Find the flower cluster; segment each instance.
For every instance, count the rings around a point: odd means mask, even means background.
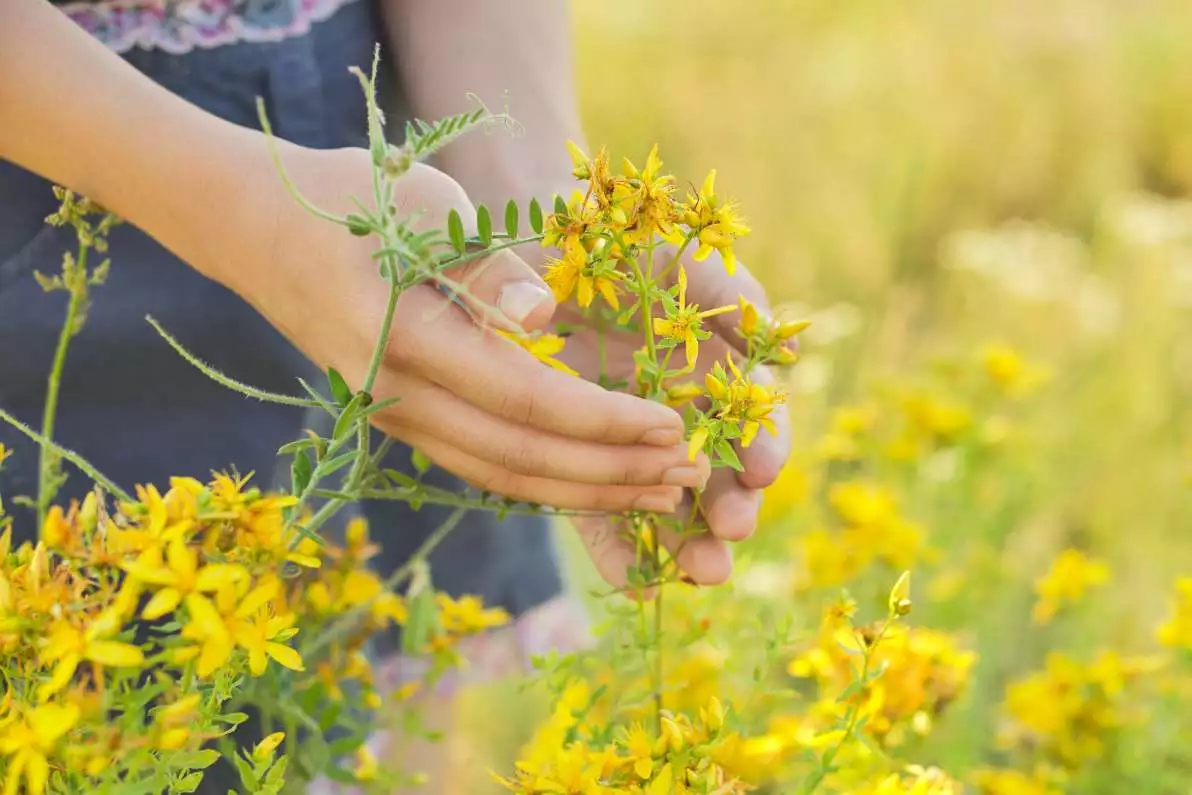
[[[296,498],[261,493],[244,478],[218,473],[207,485],[191,478],[174,478],[165,494],[151,486],[138,487],[136,500],[118,503],[110,513],[97,491],[65,510],[55,506],[48,512],[39,542],[12,547],[10,527],[0,537],[0,656],[8,685],[0,710],[0,770],[6,791],[64,791],[83,786],[100,791],[114,782],[154,775],[155,768],[176,769],[178,777],[196,773],[213,760],[203,749],[235,727],[237,705],[252,706],[252,688],[241,679],[290,683],[299,697],[332,708],[354,682],[351,704],[375,708],[381,704],[362,645],[377,630],[409,623],[407,601],[387,591],[366,563],[375,550],[362,523],[351,524],[343,548],[302,537],[286,517]],[[505,622],[505,611],[485,609],[476,598],[428,593],[434,606],[426,643],[444,671],[456,662],[451,652],[459,639]],[[347,630],[319,650],[313,644],[339,621]],[[300,653],[296,638],[302,632],[312,641],[310,654]]]

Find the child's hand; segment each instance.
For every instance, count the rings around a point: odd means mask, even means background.
[[[683,487],[703,486],[708,476],[708,462],[687,460],[680,415],[665,406],[605,390],[585,380],[545,367],[524,350],[478,324],[429,283],[405,291],[399,302],[386,355],[372,394],[377,398],[399,397],[399,403],[375,415],[376,425],[475,486],[518,499],[569,509],[670,511],[677,507]],[[230,274],[225,280],[320,366],[337,368],[354,388],[362,383],[384,315],[387,291],[372,257],[378,240],[351,236],[345,229],[309,216],[279,185],[273,199],[255,222],[263,232],[250,255],[269,260],[265,265]],[[468,287],[464,298],[477,315],[529,330],[545,325],[555,310],[553,299],[535,270],[509,250],[455,269],[449,278]],[[312,203],[332,213],[352,211],[351,197],[372,196],[371,161],[365,150],[322,152],[284,146],[283,158],[297,187]],[[417,166],[396,182],[395,209],[402,218],[418,211],[421,228],[445,228],[450,209],[468,219],[476,213],[458,183],[431,167]],[[233,262],[247,252],[226,251]]]
[[[716,584],[726,581],[732,572],[732,554],[727,542],[743,541],[755,531],[762,489],[774,482],[790,454],[789,416],[784,412],[774,413],[778,434],[760,433],[750,447],[737,449],[744,471],[739,473],[727,468],[715,470],[699,502],[710,533],[678,539],[663,533],[661,540],[676,554],[679,567],[698,584]],[[740,262],[729,276],[718,254],[714,254],[699,264],[685,257],[683,265],[688,275],[688,300],[705,308],[736,304],[741,295],[763,313],[770,311],[765,290]],[[589,378],[597,378],[603,360],[607,366],[621,368],[605,374],[615,379],[632,378],[632,352],[642,344],[639,335],[604,334],[605,355],[601,359],[595,330],[585,330],[572,335],[562,359]],[[635,562],[635,548],[617,529],[615,519],[577,518],[576,524],[602,576],[615,586],[624,586],[626,570]],[[715,336],[700,345],[700,355],[692,378],[699,384],[716,361],[723,362],[729,352],[744,353],[744,339],[734,330],[739,322],[738,311],[708,318],[708,326]],[[759,384],[773,384],[774,376],[767,368],[759,367],[750,376]],[[569,323],[583,323],[582,316],[566,307],[559,310]],[[690,513],[690,496],[679,509],[684,518]],[[663,257],[656,269],[666,268],[667,260]]]

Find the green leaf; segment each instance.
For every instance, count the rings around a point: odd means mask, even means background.
[[[519,209],[515,201],[511,200],[507,204],[505,210],[505,230],[508,237],[513,238],[517,238],[519,230]]]
[[[490,245],[492,240],[492,221],[490,213],[486,205],[482,204],[477,207],[476,215],[478,235],[482,244],[486,247]]]
[[[302,494],[309,484],[313,473],[313,465],[307,451],[303,450],[296,455],[292,464],[291,470],[292,482],[292,494]]]
[[[455,209],[450,211],[448,218],[448,232],[451,243],[456,252],[460,254],[464,253],[466,249],[466,239],[461,216]]]
[[[716,444],[715,449],[720,459],[730,467],[739,472],[743,472],[744,468],[730,442],[722,440]]]
[[[341,407],[346,407],[350,402],[352,398],[352,392],[343,378],[334,368],[330,368],[327,373],[328,382],[333,396]]]
[[[425,454],[418,450],[414,449],[411,456],[411,462],[417,472],[421,475],[430,469],[433,464]]]
[[[416,489],[420,487],[419,482],[409,475],[394,469],[385,469],[384,474],[396,483],[395,484],[403,488]]]
[[[315,446],[315,441],[309,437],[305,437],[300,439],[290,442],[280,447],[277,452],[277,456],[287,456]]]
[[[178,780],[173,786],[173,792],[180,793],[192,793],[197,789],[203,778],[203,773],[195,771]]]
[[[536,198],[531,200],[529,207],[529,220],[532,231],[536,234],[542,234],[544,226],[543,215],[541,206]]]
[[[220,759],[220,752],[215,749],[201,749],[203,750],[177,752],[170,757],[168,763],[170,768],[180,768],[194,770],[201,770],[205,769]]]
[[[555,214],[565,217],[568,215],[568,210],[566,202],[561,195],[555,195],[554,200],[554,210]]]
[[[353,462],[358,457],[358,451],[351,451],[340,455],[327,461],[322,464],[322,474],[325,476],[330,475],[347,465]]]

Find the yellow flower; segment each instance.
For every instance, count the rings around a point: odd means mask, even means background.
[[[110,608],[89,623],[85,629],[78,627],[66,620],[56,621],[51,627],[39,658],[44,663],[54,663],[55,667],[49,680],[38,688],[38,698],[44,701],[68,685],[81,662],[86,661],[99,665],[114,667],[140,667],[144,662],[144,655],[140,648],[130,644],[103,639],[120,631],[122,623],[117,611]]]
[[[1033,620],[1039,624],[1047,624],[1055,615],[1061,606],[1075,604],[1083,598],[1087,590],[1104,584],[1108,581],[1110,574],[1108,566],[1102,561],[1091,559],[1079,550],[1067,549],[1055,559],[1047,573],[1036,582],[1036,591],[1039,598],[1033,610]]]
[[[2,443],[0,443],[0,468],[2,468],[5,461],[11,456],[13,451]]]
[[[671,342],[684,344],[688,367],[693,367],[698,357],[699,340],[710,338],[711,334],[702,330],[703,319],[735,310],[737,306],[729,305],[708,310],[700,311],[698,305],[687,305],[686,300],[688,281],[685,269],[680,265],[678,274],[677,295],[677,307],[672,311],[668,311],[666,317],[653,318],[653,330],[655,334]]]
[[[355,763],[353,771],[355,778],[359,781],[371,781],[376,779],[379,767],[378,761],[373,753],[366,746],[360,746],[355,753]]]
[[[1170,617],[1158,629],[1158,640],[1165,646],[1192,650],[1192,577],[1183,577],[1176,582]]]
[[[1004,345],[994,344],[986,347],[982,352],[982,362],[987,376],[999,390],[1008,395],[1016,396],[1026,394],[1047,379],[1046,371],[1025,361],[1016,350]]]
[[[598,292],[613,309],[619,309],[618,286],[619,277],[614,266],[604,261],[589,263],[589,253],[578,237],[568,237],[564,245],[563,258],[550,261],[543,279],[551,288],[557,302],[562,303],[575,293],[578,306],[589,307]]]
[[[520,346],[540,361],[553,368],[570,375],[577,376],[577,372],[564,363],[553,357],[563,351],[565,344],[565,338],[552,334],[539,334],[535,336],[523,335],[517,335],[497,329],[500,335]]]
[[[293,626],[294,620],[293,614],[274,615],[268,605],[264,605],[236,627],[236,642],[248,652],[250,671],[257,676],[263,675],[270,658],[287,668],[300,672],[305,670],[301,657],[296,650],[284,643],[295,635],[299,630]]]
[[[1039,776],[1032,776],[1018,770],[1004,769],[986,769],[977,771],[974,778],[981,795],[1061,795],[1061,791],[1051,786]]]
[[[143,609],[142,616],[147,620],[155,620],[175,610],[187,594],[194,592],[213,592],[248,578],[248,572],[243,567],[232,564],[211,564],[199,568],[199,551],[189,547],[180,539],[174,539],[167,547],[164,562],[161,553],[161,548],[156,546],[146,548],[135,561],[124,565],[124,570],[133,578],[144,584],[160,588]]]
[[[777,434],[777,427],[770,415],[785,400],[785,396],[772,388],[754,383],[743,375],[729,354],[726,359],[728,372],[717,361],[712,372],[705,376],[705,386],[715,402],[717,416],[721,419],[738,425],[741,430],[741,446],[748,448],[762,427],[772,434]]]
[[[734,202],[722,200],[715,192],[715,169],[707,176],[697,196],[690,197],[683,211],[684,222],[696,233],[699,246],[693,258],[697,261],[704,261],[714,249],[721,253],[727,273],[734,274],[736,262],[732,246],[735,239],[749,233],[751,229],[742,222]]]
[[[624,169],[627,180],[614,187],[614,207],[624,212],[627,206],[625,240],[632,244],[645,244],[656,234],[666,238],[674,233],[673,225],[678,213],[672,198],[673,177],[662,173],[662,165],[656,144],[650,151],[644,167],[640,170],[628,159],[624,159]]]
[[[265,652],[286,666],[284,661],[270,652],[277,651],[268,643],[286,628],[266,621],[264,628],[241,627],[251,619],[255,619],[265,606],[278,595],[280,584],[276,578],[266,578],[246,594],[239,602],[232,586],[223,587],[216,593],[214,602],[205,595],[195,592],[186,596],[184,603],[187,610],[187,616],[180,634],[197,644],[180,650],[176,654],[176,663],[197,658],[197,675],[203,678],[209,677],[227,662],[234,650],[238,638],[246,649]],[[293,663],[293,658],[281,651],[281,657]],[[258,640],[267,645],[263,650]],[[255,664],[261,663],[258,655]]]
[[[5,727],[0,735],[0,751],[9,757],[4,783],[4,795],[15,795],[19,792],[26,792],[32,795],[42,795],[45,791],[50,769],[49,760],[53,755],[61,738],[73,728],[79,719],[79,709],[73,705],[44,704],[30,710],[19,719]],[[26,790],[21,788],[22,778],[26,784]]]
[[[481,598],[473,595],[465,595],[455,599],[444,593],[436,593],[436,600],[439,610],[440,625],[447,634],[458,635],[474,634],[506,624],[510,619],[509,613],[503,608],[485,608]]]

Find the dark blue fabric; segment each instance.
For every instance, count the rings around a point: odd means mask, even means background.
[[[131,225],[122,225],[110,237],[112,268],[108,284],[95,289],[93,309],[84,330],[72,343],[64,375],[56,436],[126,488],[140,482],[164,485],[168,475],[186,474],[205,479],[211,471],[232,468],[266,482],[277,469],[276,450],[314,420],[300,411],[246,399],[215,384],[174,354],[143,319],[151,313],[190,350],[232,377],[274,391],[298,394],[297,377],[320,378],[311,365],[239,297],[195,272]],[[125,56],[135,67],[180,96],[233,122],[257,128],[255,98],[263,97],[278,135],[313,148],[363,145],[366,141],[362,93],[348,67],[370,65],[375,41],[382,39],[376,9],[370,2],[350,3],[305,36],[272,43],[239,44],[177,55],[136,49]],[[66,302],[64,293],[43,293],[32,272],[56,273],[63,253],[74,248],[73,231],[46,227],[42,219],[57,206],[49,183],[0,160],[0,406],[32,425],[39,426],[47,374]],[[488,513],[470,515],[431,559],[435,584],[452,593],[477,593],[517,614],[559,593],[561,584],[545,520],[515,517],[500,525]],[[448,513],[431,507],[415,513],[397,502],[362,506],[383,552],[375,564],[384,571],[399,566]],[[17,518],[17,537],[33,537],[31,514],[13,504],[12,497],[36,493],[36,447],[7,427],[0,427],[0,441],[17,451],[0,474],[0,492]],[[80,473],[72,472],[60,499],[80,498],[90,486]],[[409,451],[396,445],[386,466],[408,467]],[[395,636],[382,641],[387,649],[397,642]],[[388,73],[382,85],[396,85]]]

